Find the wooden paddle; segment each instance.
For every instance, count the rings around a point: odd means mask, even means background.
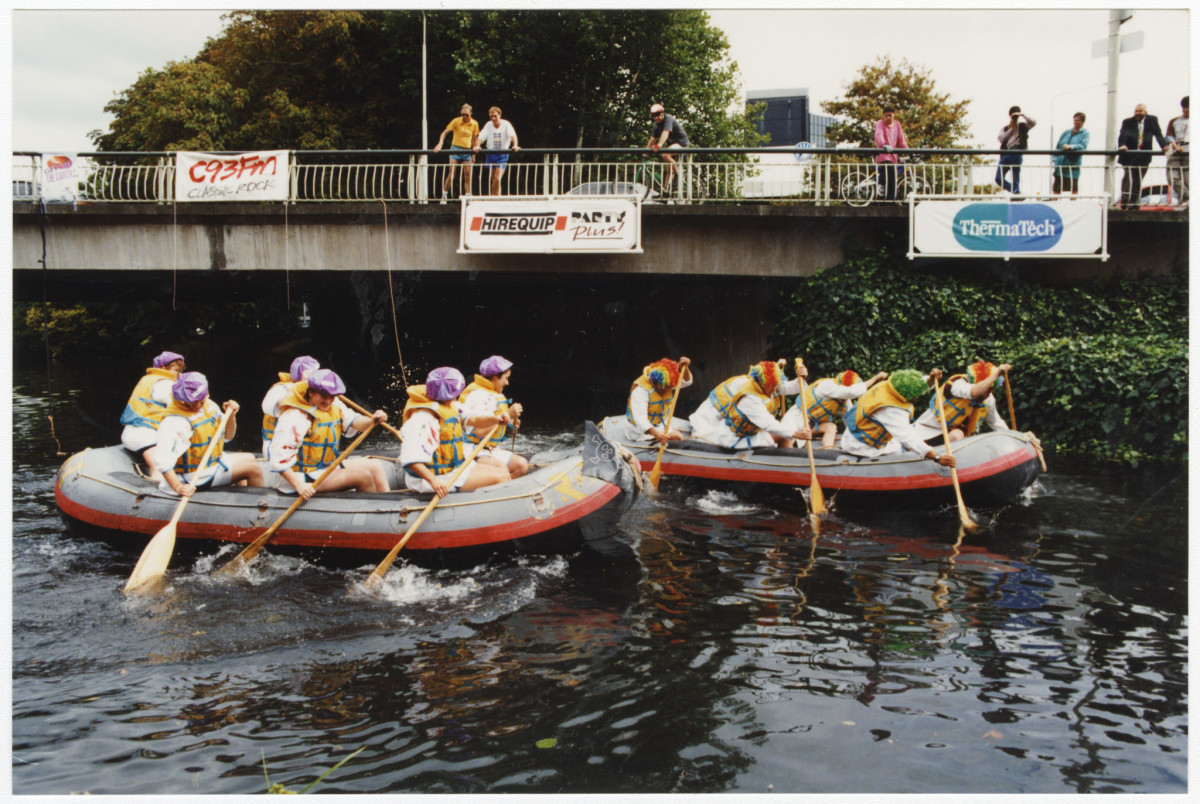
[[[297,498],[292,504],[268,529],[245,548],[229,562],[215,570],[213,574],[228,574],[249,564],[263,548],[269,540],[288,518],[305,502],[305,498],[297,493]],[[344,451],[328,466],[321,473],[313,484],[314,491],[318,489],[322,481],[354,451],[370,433],[378,422],[372,421],[371,425],[354,440],[348,448]]]
[[[372,416],[372,412],[365,409],[348,398],[344,396],[338,396],[339,399],[352,409],[361,414],[369,417]],[[401,441],[403,441],[401,432],[386,422],[379,422],[383,427],[397,437]]]
[[[807,441],[807,450],[810,467],[810,503],[813,516],[826,512],[822,490],[818,480],[813,452],[812,441],[810,437]],[[798,404],[803,405],[808,394],[808,389],[806,381],[800,377],[801,393]],[[797,357],[796,362],[797,368],[803,366],[802,360]],[[807,424],[807,414],[805,418]]]
[[[172,556],[176,535],[177,524],[191,497],[182,497],[168,523],[156,533],[144,549],[123,589],[125,593],[135,591],[160,577],[165,572]],[[199,467],[206,467],[210,457],[218,441],[223,435],[226,424],[233,411],[231,407],[225,411],[199,463]]]
[[[950,467],[950,472],[956,496],[962,527],[972,534],[979,529],[979,525],[972,521],[964,503],[955,467]],[[945,415],[940,378],[935,381],[934,388],[939,420],[940,422],[947,455],[951,454],[951,443]]]
[[[1007,370],[1004,373],[1004,383],[1006,391],[1008,406],[1010,414],[1010,425],[1013,430],[1017,431],[1017,426],[1010,384]],[[1047,472],[1048,470],[1040,444],[1035,442],[1034,447],[1043,472]]]
[[[681,365],[679,376],[672,393],[672,398],[668,407],[664,425],[664,435],[669,436],[673,415],[683,378],[683,372],[688,368]],[[652,487],[657,491],[662,473],[661,464],[668,441],[664,441],[660,446],[655,464],[650,473],[649,477]]]
[[[381,562],[373,570],[364,581],[362,585],[365,590],[376,589],[382,582],[384,576],[405,544],[415,533],[428,516],[437,506],[442,498],[435,493],[432,499],[415,522],[408,529],[404,535]],[[451,490],[459,476],[470,466],[477,456],[488,443],[495,431],[503,425],[496,423],[475,447],[463,463],[456,467],[446,483]]]

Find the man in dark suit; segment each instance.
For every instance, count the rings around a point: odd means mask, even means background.
[[[1148,115],[1145,104],[1138,104],[1135,108],[1134,116],[1123,120],[1118,137],[1118,163],[1125,167],[1121,191],[1121,205],[1126,208],[1136,208],[1140,205],[1141,183],[1151,161],[1153,145],[1151,141],[1157,141],[1159,151],[1165,147],[1166,142],[1156,117]]]

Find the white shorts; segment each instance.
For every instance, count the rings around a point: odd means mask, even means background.
[[[508,450],[498,447],[486,448],[480,452],[478,458],[489,457],[507,468],[512,458],[514,453]]]
[[[197,489],[212,488],[231,485],[233,474],[231,467],[221,457],[215,466],[215,472],[211,470],[201,474],[200,481],[197,485],[193,478],[195,473],[182,475],[181,479],[186,483],[192,483],[196,485]],[[171,494],[175,494],[168,484],[165,477],[159,484],[159,489]],[[211,482],[208,481],[211,476]]]
[[[404,480],[405,487],[410,490],[423,493],[430,493],[434,492],[432,485],[424,479],[408,471],[401,470]],[[474,462],[461,473],[451,489],[453,491],[457,491],[465,484],[476,464]]]
[[[125,425],[121,437],[121,443],[127,449],[140,454],[148,448],[157,445],[157,431],[151,428],[132,425]]]

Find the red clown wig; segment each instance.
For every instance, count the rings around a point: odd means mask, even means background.
[[[995,366],[992,363],[980,360],[967,367],[967,374],[969,381],[973,384],[990,378]]]
[[[837,382],[841,385],[848,387],[861,382],[861,379],[857,373],[851,370],[846,370],[837,375]]]

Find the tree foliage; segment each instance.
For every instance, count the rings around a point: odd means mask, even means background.
[[[864,65],[857,76],[845,86],[845,95],[842,99],[821,103],[823,111],[841,118],[827,129],[827,140],[833,143],[843,142],[870,148],[875,147],[874,133],[876,124],[887,106],[895,107],[897,119],[902,125],[910,147],[939,148],[965,147],[962,140],[969,136],[969,129],[964,120],[970,100],[951,101],[948,94],[936,92],[930,70],[915,66],[904,60],[895,66],[889,56],[881,56],[872,64]]]
[[[147,71],[104,108],[116,117],[107,130],[90,133],[98,150],[380,149],[421,147],[422,21],[426,21],[428,137],[431,144],[464,102],[474,105],[476,120],[485,121],[487,107],[500,105],[527,147],[603,147],[643,145],[650,135],[649,105],[660,101],[682,122],[694,143],[719,147],[759,144],[752,114],[740,110],[740,89],[725,37],[700,10],[474,12],[256,10],[230,12],[226,29],[208,43],[193,60]]]

